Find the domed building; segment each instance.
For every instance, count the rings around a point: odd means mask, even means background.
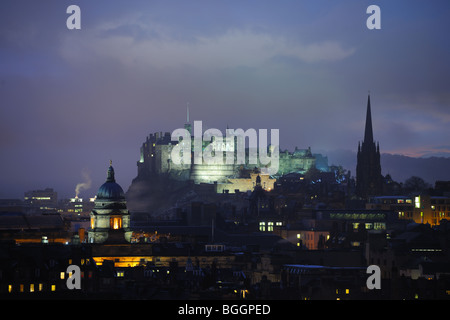
[[[131,241],[132,232],[130,229],[130,214],[127,208],[126,203],[125,195],[120,185],[116,183],[115,179],[114,170],[111,161],[108,169],[106,182],[99,188],[95,201],[94,209],[90,212],[91,224],[91,229],[88,233],[88,241],[91,243],[100,243],[109,242],[116,243],[120,242]]]

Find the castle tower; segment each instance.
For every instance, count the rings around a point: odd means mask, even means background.
[[[91,229],[88,233],[88,240],[90,243],[119,242],[130,242],[132,233],[130,229],[130,214],[127,209],[125,197],[123,190],[120,185],[116,183],[114,170],[111,161],[108,169],[106,182],[99,188],[95,201],[94,209],[90,212],[91,222]]]
[[[372,119],[371,114],[370,93],[368,97],[367,107],[364,140],[362,144],[358,144],[356,175],[356,193],[359,197],[366,198],[367,196],[380,195],[382,192],[382,180],[380,159],[379,143],[377,147],[373,138]]]

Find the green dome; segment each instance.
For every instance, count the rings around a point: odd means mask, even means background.
[[[108,200],[121,200],[125,199],[125,195],[123,190],[120,185],[115,182],[114,171],[114,170],[111,164],[110,165],[107,174],[107,179],[105,183],[99,188],[97,195],[97,199]]]

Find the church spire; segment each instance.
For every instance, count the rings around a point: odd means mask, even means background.
[[[357,165],[356,170],[356,193],[359,197],[364,198],[368,196],[380,195],[383,190],[383,178],[381,174],[379,143],[376,143],[373,138],[373,133],[371,111],[370,92],[368,96],[366,119],[364,136],[364,140],[361,145],[358,143]]]
[[[373,137],[372,120],[371,115],[370,96],[370,94],[369,92],[367,106],[366,121],[365,126],[364,141],[362,142],[368,143],[372,143],[374,142]]]

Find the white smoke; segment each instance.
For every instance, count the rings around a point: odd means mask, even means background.
[[[80,183],[77,184],[75,190],[75,197],[78,197],[80,192],[83,190],[86,190],[90,188],[91,186],[91,182],[92,182],[88,172],[84,169],[82,171],[82,175],[84,179],[84,182]]]

